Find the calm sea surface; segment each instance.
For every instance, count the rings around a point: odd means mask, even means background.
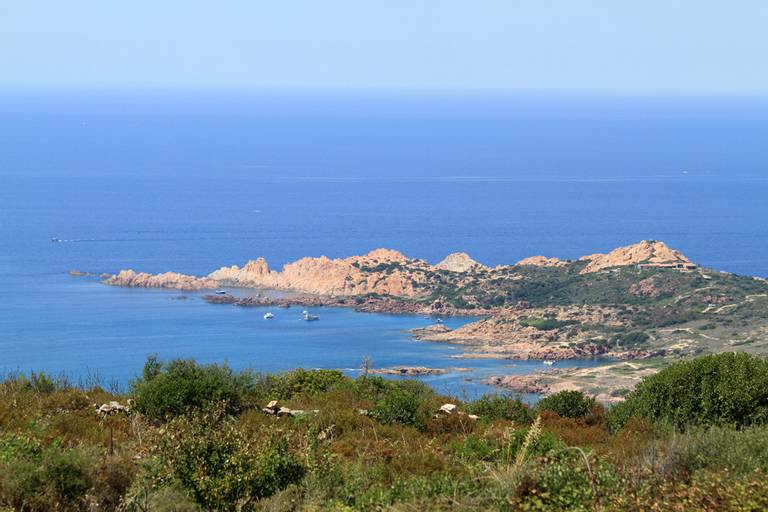
[[[320,322],[301,323],[297,309],[278,310],[275,321],[263,321],[263,310],[208,305],[192,293],[187,300],[174,300],[179,292],[117,289],[65,274],[73,267],[97,273],[129,268],[152,272],[171,270],[197,274],[264,255],[274,267],[306,255],[347,256],[386,246],[434,262],[453,251],[465,251],[490,266],[537,254],[572,258],[645,239],[663,240],[703,265],[744,274],[768,276],[768,183],[765,150],[768,145],[768,108],[761,102],[440,97],[220,97],[199,95],[17,94],[0,95],[0,371],[43,369],[81,378],[92,373],[123,384],[139,371],[146,355],[183,356],[272,372],[297,367],[356,368],[365,355],[377,365],[470,366],[475,370],[427,379],[443,391],[478,393],[483,375],[532,371],[541,363],[452,359],[460,348],[412,341],[403,330],[432,323],[422,317],[361,314],[342,309],[316,309]]]

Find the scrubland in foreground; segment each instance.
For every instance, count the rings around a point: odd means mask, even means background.
[[[279,375],[259,375],[183,360],[162,363],[151,357],[126,394],[114,394],[97,386],[73,387],[64,380],[38,374],[9,376],[0,385],[0,510],[124,510],[128,511],[279,510],[765,510],[768,506],[768,361],[754,355],[726,353],[676,364],[644,379],[622,403],[607,410],[580,392],[566,391],[544,398],[532,409],[514,397],[493,394],[469,403],[438,395],[417,381],[390,381],[367,375],[352,379],[330,370],[299,370]],[[285,407],[280,415],[263,411],[272,399]],[[439,412],[445,403],[457,404],[455,411]],[[114,400],[129,409],[111,406],[97,408]]]

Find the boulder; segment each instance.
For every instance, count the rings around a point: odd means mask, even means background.
[[[263,408],[262,409],[263,412],[274,415],[274,414],[278,414],[281,408],[277,400],[272,400]]]
[[[101,415],[107,415],[119,413],[128,413],[130,410],[130,406],[126,405],[123,405],[116,401],[109,401],[111,402],[105,403],[98,407],[97,413]]]
[[[440,407],[439,412],[441,412],[447,414],[451,414],[455,412],[456,412],[457,407],[455,404],[447,403]]]

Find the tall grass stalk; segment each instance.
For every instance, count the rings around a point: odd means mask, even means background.
[[[520,449],[517,454],[514,466],[515,471],[519,471],[523,465],[531,447],[538,439],[542,432],[541,425],[541,416],[537,416],[530,428]]]

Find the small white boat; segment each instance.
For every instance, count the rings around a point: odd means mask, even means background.
[[[225,290],[217,290],[216,289],[215,294],[223,295],[229,293]]]
[[[264,320],[265,319],[270,319],[274,318],[274,314],[270,312],[268,312],[263,315]]]
[[[302,312],[302,320],[307,321],[315,321],[319,319],[319,317],[311,315],[308,311],[307,312],[306,310]]]
[[[549,360],[544,360],[543,363],[544,365],[548,365],[551,366],[555,364],[555,361]]]

